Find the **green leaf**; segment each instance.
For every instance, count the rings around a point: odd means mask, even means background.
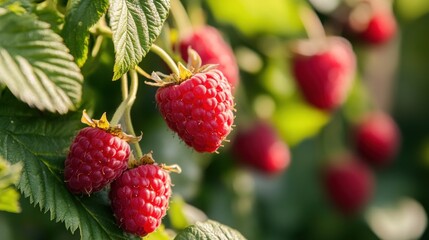
[[[259,0],[208,0],[207,2],[212,11],[215,18],[220,21],[228,23],[235,26],[244,33],[248,35],[270,34],[283,35],[296,35],[301,33],[303,29],[298,10],[300,4],[305,1],[293,0],[288,1],[280,0],[261,1]]]
[[[175,240],[180,240],[197,239],[201,240],[205,239],[210,240],[210,239],[229,240],[241,240],[246,239],[238,231],[229,227],[212,220],[209,220],[205,222],[198,222],[194,225],[187,228],[178,234],[175,238]]]
[[[189,224],[187,218],[184,213],[184,207],[186,203],[185,202],[182,197],[178,195],[174,195],[170,201],[170,203],[167,216],[168,216],[171,222],[171,225],[176,229],[182,229],[186,228]]]
[[[22,166],[20,163],[15,164],[11,165],[2,158],[0,156],[0,210],[12,212],[17,213],[21,211],[19,204],[19,194],[12,185],[17,184],[19,180],[21,172]]]
[[[171,239],[168,233],[165,229],[164,225],[160,225],[153,233],[151,233],[144,238],[144,240],[169,240]]]
[[[51,220],[64,222],[66,227],[73,233],[79,228],[81,239],[130,239],[117,227],[109,205],[107,196],[105,192],[94,194],[89,197],[75,196],[68,191],[64,183],[63,174],[64,162],[71,141],[77,130],[83,126],[80,122],[80,113],[76,113],[60,116],[50,114],[45,116],[40,112],[27,106],[13,98],[10,92],[5,92],[0,101],[0,148],[0,155],[10,163],[23,162],[23,168],[22,175],[18,185],[19,191],[35,205],[39,205],[42,212],[49,212]]]
[[[56,34],[49,28],[49,24],[37,20],[35,16],[23,13],[18,15],[0,7],[0,82],[6,84],[10,91],[21,100],[32,106],[34,106],[41,110],[47,110],[64,114],[70,109],[74,109],[81,99],[83,78],[77,65],[73,62],[73,58],[69,53],[60,36]]]
[[[329,122],[330,118],[329,113],[324,112],[309,105],[296,99],[295,99],[279,106],[279,107],[274,114],[273,118],[275,126],[279,131],[282,136],[290,146],[293,146],[300,143],[302,141],[319,133],[323,126],[324,126]]]
[[[18,2],[19,1],[13,0],[0,0],[0,7],[2,8],[6,8],[11,11],[13,12],[20,13],[26,12],[26,11],[31,9],[32,7],[30,0],[22,0]]]
[[[399,15],[409,21],[414,20],[428,13],[429,11],[429,1],[425,0],[399,0],[397,1],[396,2],[396,6],[395,10],[397,10],[398,15]]]
[[[90,0],[73,0],[69,1],[65,19],[65,23],[62,31],[62,35],[66,44],[70,50],[70,53],[73,55],[78,66],[83,66],[87,58],[88,53],[89,33],[89,29],[98,22],[101,17],[106,12],[109,5],[109,0],[100,0],[96,1]]]
[[[21,210],[19,203],[19,199],[20,195],[13,187],[9,187],[4,189],[0,189],[0,210],[2,211],[6,211],[14,213],[18,213],[22,211]]]
[[[147,53],[155,40],[161,32],[162,27],[168,15],[171,1],[165,0],[112,0],[111,5],[109,9],[110,23],[113,33],[113,40],[115,52],[115,57],[114,74],[113,79],[115,80],[119,78],[129,70],[135,67]]]

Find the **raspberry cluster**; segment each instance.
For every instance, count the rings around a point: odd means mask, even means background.
[[[127,135],[118,127],[111,127],[104,114],[100,120],[90,119],[84,111],[82,121],[91,126],[81,129],[72,142],[69,153],[65,161],[64,179],[69,191],[75,194],[84,194],[89,195],[94,192],[101,190],[110,184],[111,188],[109,195],[113,212],[119,226],[126,232],[140,236],[144,236],[154,231],[160,224],[167,210],[171,193],[171,183],[169,172],[155,163],[151,154],[146,154],[136,163],[138,166],[129,163],[130,153],[130,147],[127,141],[133,141],[140,140],[140,138]]]

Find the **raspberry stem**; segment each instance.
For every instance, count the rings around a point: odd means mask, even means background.
[[[151,79],[151,75],[144,70],[138,66],[137,65],[135,69],[137,72],[138,73],[146,78]]]
[[[151,51],[158,55],[169,67],[172,71],[172,72],[178,76],[180,76],[179,68],[172,58],[169,56],[167,52],[166,52],[160,47],[155,44],[152,44],[151,49]]]
[[[130,104],[129,107],[127,107],[124,118],[126,127],[128,132],[133,135],[135,136],[135,132],[133,126],[131,118],[131,110],[132,104]],[[135,84],[135,91],[133,88],[133,91],[137,92],[138,76],[136,71],[130,69],[131,83],[133,87],[133,81]],[[143,154],[139,144],[139,142],[135,142],[133,143],[135,148],[137,157],[141,157]],[[123,81],[125,82],[124,87],[125,91],[127,88],[127,81]],[[126,96],[128,95],[123,95]]]
[[[131,108],[135,101],[138,87],[138,73],[134,70],[129,70],[131,84],[128,90],[128,78],[125,73],[121,78],[121,88],[123,101],[118,108],[115,113],[111,121],[111,124],[114,125],[118,124],[121,119],[123,119],[125,126],[126,131],[131,135],[135,136],[135,132],[133,126],[131,118]],[[137,158],[139,158],[143,155],[142,151],[138,142],[133,142],[134,147],[136,152]]]
[[[305,5],[306,6],[301,6],[299,10],[299,14],[303,24],[308,37],[311,39],[318,39],[325,38],[326,36],[323,25],[322,24],[319,18],[315,12],[309,6]]]
[[[104,40],[105,36],[101,35],[97,35],[94,45],[91,51],[91,53],[88,57],[88,58],[82,67],[82,70],[81,70],[84,75],[88,75],[92,70],[94,68],[94,64],[96,63],[100,56],[99,54]]]

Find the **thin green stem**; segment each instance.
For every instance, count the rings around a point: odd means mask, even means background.
[[[121,86],[122,100],[125,101],[127,99],[128,95],[128,79],[126,73],[121,79]]]
[[[138,66],[137,65],[135,69],[137,72],[138,73],[146,78],[151,79],[152,79],[151,75],[149,74],[144,70]]]
[[[100,55],[99,54],[103,44],[104,38],[104,36],[102,35],[98,35],[95,41],[93,48],[92,47],[91,53],[88,57],[87,61],[85,63],[82,67],[81,71],[84,75],[88,75],[95,70],[95,67],[98,62]]]
[[[102,35],[98,35],[94,44],[93,48],[91,52],[91,57],[94,58],[97,56],[101,48],[104,38],[104,36]]]
[[[179,31],[180,38],[181,37],[186,36],[192,32],[193,27],[190,20],[188,15],[184,7],[181,3],[180,0],[171,0],[171,12],[174,20]]]
[[[123,100],[115,112],[110,122],[111,125],[117,125],[122,117],[123,116],[128,104],[128,90],[124,90],[124,88],[127,88],[128,83],[128,79],[126,74],[124,74],[121,78],[121,84],[122,94]]]
[[[158,55],[169,67],[172,71],[172,72],[178,76],[180,76],[179,68],[172,58],[169,56],[167,52],[166,52],[161,48],[155,44],[152,44],[151,49],[151,51]]]
[[[308,37],[311,39],[318,39],[325,38],[326,36],[324,28],[319,18],[315,12],[309,6],[305,5],[306,6],[301,6],[299,10],[299,14],[302,21]]]
[[[138,87],[138,75],[136,71],[134,70],[130,70],[131,83],[130,90],[130,95],[128,95],[128,97],[132,97],[126,110],[124,118],[126,127],[128,133],[134,136],[136,135],[133,126],[131,119],[131,108],[134,102]],[[137,159],[140,159],[143,155],[139,142],[134,142],[133,144],[135,148],[136,152]],[[123,92],[125,92],[124,89]]]
[[[121,81],[121,89],[123,101],[122,102],[116,111],[111,121],[110,120],[111,125],[117,125],[123,117],[126,132],[131,135],[135,136],[135,133],[131,119],[131,108],[136,98],[138,87],[138,76],[136,70],[131,70],[129,71],[131,82],[129,89],[128,88],[128,78],[126,74],[122,76]],[[141,158],[143,155],[141,148],[138,142],[134,142],[133,145],[135,149],[137,159]]]
[[[106,22],[105,18],[103,17],[101,17],[99,21],[90,29],[90,33],[91,32],[96,35],[101,35],[107,37],[112,38],[113,33],[112,31]]]

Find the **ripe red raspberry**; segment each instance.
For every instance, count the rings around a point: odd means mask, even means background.
[[[360,211],[368,202],[372,197],[374,185],[374,177],[372,172],[367,166],[354,156],[343,156],[336,161],[329,164],[323,171],[323,186],[327,195],[336,208],[345,215],[354,214]]]
[[[281,172],[289,165],[290,159],[290,152],[288,146],[280,139],[275,130],[267,123],[263,122],[259,122],[247,130],[238,132],[232,143],[232,150],[238,161],[242,163],[253,167],[256,169],[269,174],[275,174]]]
[[[355,55],[350,44],[346,39],[338,37],[329,37],[324,40],[302,40],[298,41],[293,49],[292,69],[298,86],[306,100],[315,107],[325,110],[331,110],[337,107],[343,103],[351,86],[355,71],[356,63]]]
[[[222,142],[231,131],[234,118],[233,110],[234,104],[231,87],[220,70],[213,69],[208,71],[194,74],[188,79],[176,84],[170,84],[158,89],[156,95],[156,100],[162,116],[168,124],[169,128],[176,132],[185,143],[199,152],[214,152],[220,147]]]
[[[171,182],[169,173],[158,166],[153,164],[147,164],[126,171],[116,180],[111,185],[111,189],[109,195],[113,211],[119,226],[127,232],[140,236],[144,236],[154,231],[161,223],[162,219],[166,213],[168,206],[171,193]]]
[[[382,44],[388,42],[395,34],[397,30],[397,25],[395,17],[390,7],[382,1],[362,1],[357,4],[352,10],[348,20],[348,25],[347,27],[351,34],[356,36],[360,39],[368,43],[376,45]]]
[[[217,29],[209,26],[205,26],[197,29],[180,41],[180,51],[183,59],[188,60],[188,48],[191,47],[199,54],[202,60],[202,64],[219,64],[218,69],[223,73],[233,89],[239,84],[239,69],[233,52],[230,46],[226,43]]]
[[[380,112],[376,112],[370,114],[363,119],[356,127],[354,135],[355,145],[357,152],[369,163],[375,166],[381,167],[389,164],[395,155],[398,149],[400,136],[398,127],[392,118],[387,114]]]
[[[127,167],[127,163],[130,152],[130,148],[127,142],[118,137],[111,134],[102,129],[94,127],[87,127],[79,131],[72,144],[65,162],[65,169],[64,176],[67,187],[72,193],[79,194],[79,193],[88,194],[98,191],[118,177]]]
[[[395,35],[397,26],[396,27],[396,22],[395,18],[391,12],[387,11],[382,11],[374,13],[369,21],[365,30],[359,34],[362,39],[370,43],[375,44],[383,44],[389,40]]]

